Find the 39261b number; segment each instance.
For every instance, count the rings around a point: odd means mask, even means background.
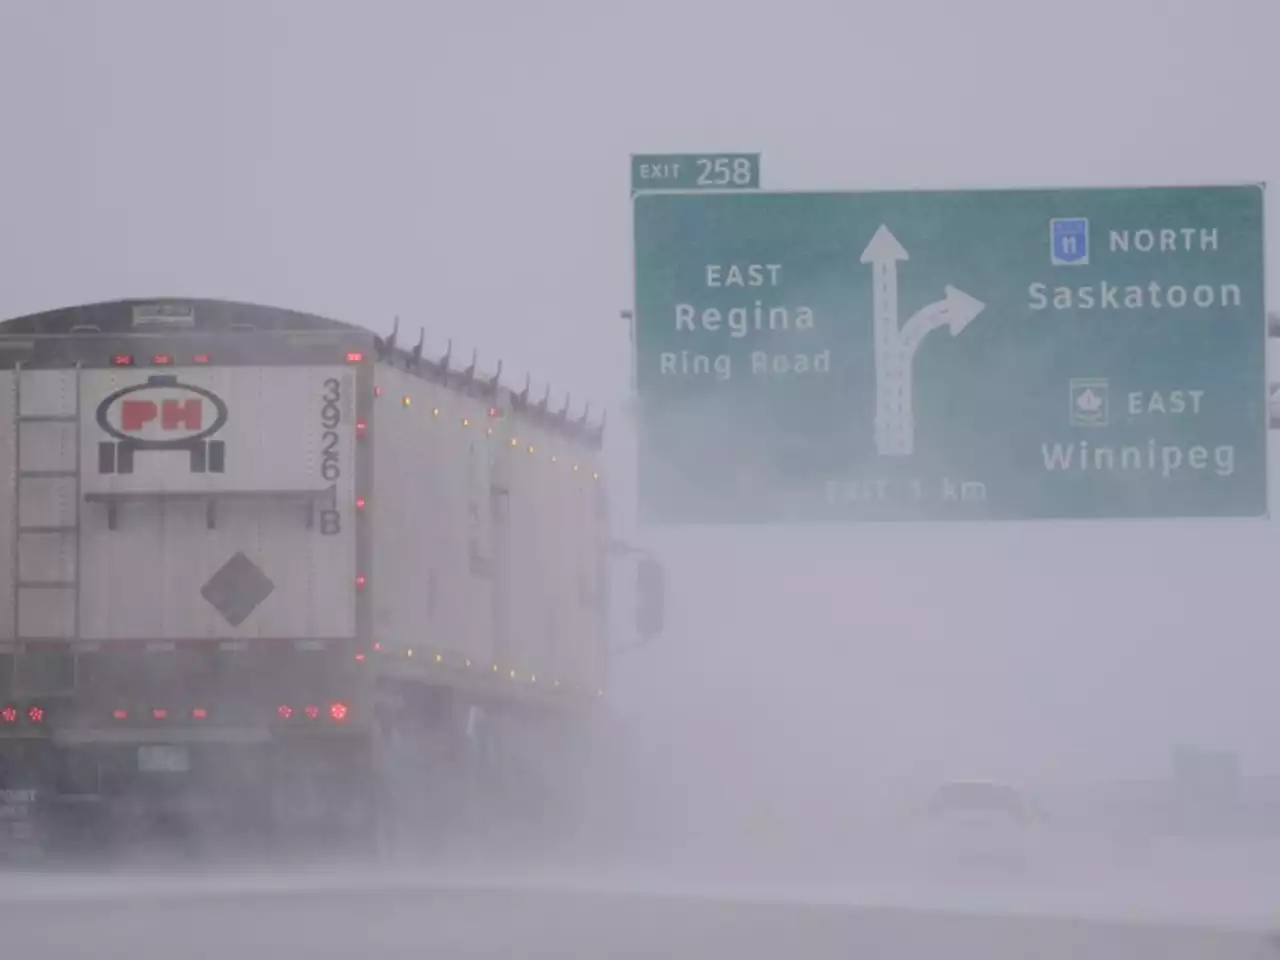
[[[321,421],[322,426],[320,471],[323,479],[329,482],[334,482],[341,477],[341,466],[338,448],[339,438],[336,428],[340,425],[342,418],[340,405],[341,395],[341,385],[337,379],[331,378],[325,381],[325,391],[322,396]]]
[[[326,482],[334,483],[342,476],[342,466],[339,448],[340,439],[337,429],[342,421],[341,398],[341,384],[335,377],[325,380],[320,417],[322,427],[320,457],[320,475]],[[337,509],[326,509],[319,512],[319,532],[327,537],[341,533],[341,515]]]

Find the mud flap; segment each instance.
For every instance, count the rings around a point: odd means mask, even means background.
[[[0,862],[23,862],[43,859],[46,852],[46,819],[44,815],[45,799],[40,790],[33,788],[0,788]]]

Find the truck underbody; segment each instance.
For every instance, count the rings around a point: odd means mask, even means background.
[[[474,855],[539,838],[550,843],[574,826],[589,748],[580,717],[550,715],[543,706],[512,713],[506,705],[463,696],[454,688],[382,678],[343,701],[280,703],[258,714],[275,713],[270,721],[218,722],[219,704],[189,709],[185,718],[164,707],[118,719],[112,726],[54,727],[38,735],[0,739],[0,789],[29,798],[8,845],[34,843],[42,855],[97,855],[159,841],[202,854],[268,857],[304,853],[350,853],[382,857],[432,855],[463,848]],[[341,721],[329,713],[341,707]]]

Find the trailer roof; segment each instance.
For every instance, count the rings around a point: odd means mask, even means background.
[[[138,332],[137,316],[159,315],[166,310],[175,315],[183,310],[191,316],[191,329],[208,332],[234,329],[239,325],[250,325],[261,330],[349,330],[366,332],[364,328],[312,314],[264,305],[225,300],[162,297],[151,299],[132,299],[100,302],[60,308],[0,321],[0,335],[56,335],[70,333],[76,327],[97,327],[103,334],[125,334]]]
[[[374,337],[378,358],[427,379],[471,394],[498,399],[502,366],[490,377],[476,371],[474,358],[468,367],[455,367],[449,354],[434,360],[422,355],[422,343],[408,350],[396,344],[398,329],[385,339],[362,326],[299,311],[253,303],[216,299],[162,297],[108,301],[59,308],[0,321],[0,337],[56,336],[83,333],[124,335],[178,328],[195,333],[215,334],[246,329],[268,332],[344,332]],[[539,401],[530,397],[528,379],[522,391],[503,391],[514,409],[552,429],[598,449],[602,444],[605,422],[589,423],[589,407],[578,417],[569,417],[567,406],[559,411],[549,409],[548,396]]]

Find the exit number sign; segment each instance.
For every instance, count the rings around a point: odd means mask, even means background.
[[[631,155],[631,184],[633,192],[684,190],[743,190],[759,188],[760,154],[716,153],[712,154],[651,154]]]

